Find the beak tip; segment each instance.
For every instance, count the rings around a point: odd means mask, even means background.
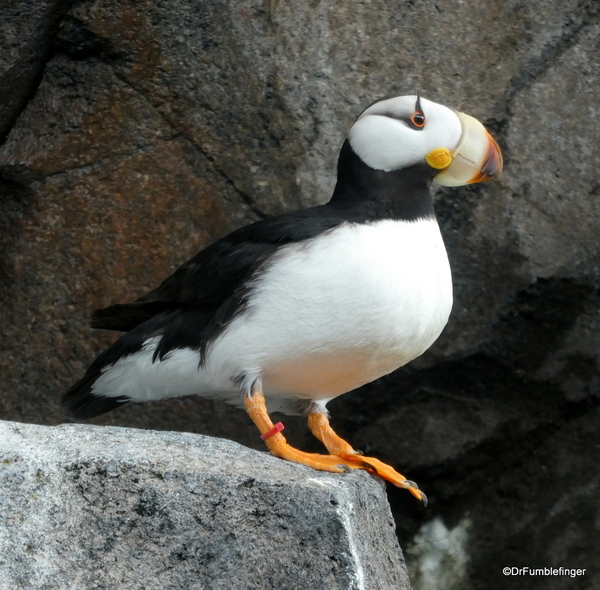
[[[501,175],[503,168],[503,160],[501,151],[497,143],[491,135],[486,131],[488,142],[487,152],[483,163],[480,170],[470,179],[469,184],[488,181],[497,178]]]
[[[502,156],[499,146],[490,134],[479,121],[468,115],[458,112],[457,115],[462,125],[462,135],[459,143],[453,153],[453,160],[449,167],[443,170],[433,178],[435,182],[444,186],[459,186],[481,182],[497,178],[502,173],[503,163]]]

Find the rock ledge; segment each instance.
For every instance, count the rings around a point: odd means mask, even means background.
[[[0,588],[59,589],[73,588],[130,590],[209,589],[248,590],[325,588],[329,589],[384,590],[410,588],[383,485],[363,471],[339,475],[321,473],[288,463],[228,441],[193,434],[78,425],[51,427],[0,421]]]

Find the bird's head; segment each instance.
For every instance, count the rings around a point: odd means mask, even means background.
[[[381,100],[366,108],[359,116],[349,132],[348,141],[354,152],[366,165],[373,169],[388,172],[409,168],[413,166],[426,167],[436,183],[446,186],[458,186],[488,180],[499,176],[502,170],[502,156],[498,145],[480,122],[468,115],[420,97],[412,95]]]

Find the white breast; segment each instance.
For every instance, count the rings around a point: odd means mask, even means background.
[[[452,303],[452,283],[447,256],[436,220],[411,222],[385,220],[366,225],[348,223],[304,243],[284,246],[258,280],[246,312],[237,317],[210,348],[204,370],[216,387],[227,389],[223,376],[261,377],[266,394],[318,399],[328,399],[360,386],[392,371],[419,356],[437,339],[447,321]]]

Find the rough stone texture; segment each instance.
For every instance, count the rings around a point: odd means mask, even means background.
[[[52,37],[61,18],[66,12],[72,0],[0,0],[0,73],[0,140],[4,138],[11,125],[25,105],[45,65]]]
[[[301,590],[321,588],[345,590],[407,590],[411,589],[382,483],[365,473],[324,474],[251,450],[229,441],[189,434],[77,425],[47,427],[0,421],[0,588],[60,590],[67,588],[142,590],[226,589],[231,590]]]
[[[600,32],[598,3],[586,0],[435,2],[390,1],[285,3],[274,0],[184,2],[86,0],[75,2],[61,23],[36,91],[0,148],[0,327],[1,417],[54,424],[66,419],[56,403],[60,395],[111,338],[85,328],[92,308],[135,297],[157,284],[173,268],[210,241],[254,219],[326,200],[333,185],[337,151],[356,114],[377,96],[415,91],[479,117],[492,129],[505,154],[505,174],[498,182],[438,192],[436,208],[453,267],[456,301],[449,326],[436,346],[413,366],[330,403],[334,426],[358,447],[390,461],[420,483],[431,499],[426,512],[401,491],[389,490],[403,546],[412,545],[416,587],[423,578],[419,545],[441,521],[468,557],[449,575],[440,565],[439,576],[463,590],[514,589],[516,580],[502,576],[501,565],[588,567],[585,578],[527,577],[517,580],[522,589],[599,588],[595,548],[600,543],[599,484],[595,476],[600,438],[595,420],[600,408],[600,200],[599,143],[597,138]],[[96,422],[221,435],[260,449],[253,424],[239,411],[205,401],[189,399],[123,409]],[[307,450],[316,449],[300,420],[286,420],[287,434]]]

